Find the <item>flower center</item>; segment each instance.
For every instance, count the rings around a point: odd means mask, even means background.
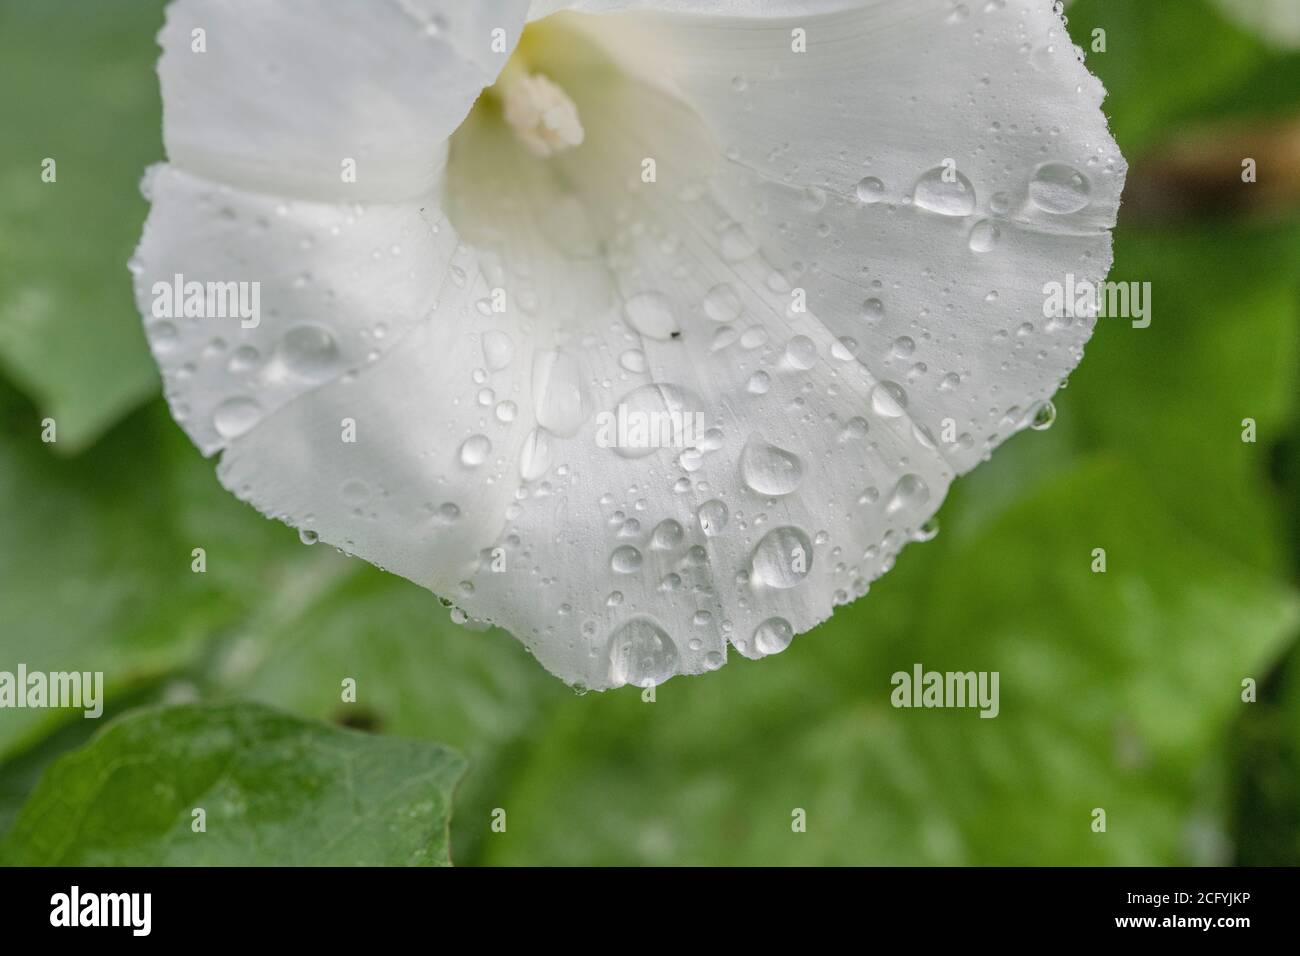
[[[488,93],[500,102],[504,120],[520,142],[534,155],[542,159],[579,145],[584,141],[585,133],[576,105],[561,87],[549,77],[531,69],[529,36],[525,37]]]

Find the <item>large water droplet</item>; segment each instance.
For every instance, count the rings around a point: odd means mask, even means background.
[[[756,629],[754,633],[754,643],[757,650],[764,655],[768,655],[778,653],[786,649],[791,643],[794,635],[792,626],[784,618],[774,617],[762,622]]]
[[[540,477],[550,469],[552,458],[552,446],[551,439],[547,432],[539,428],[534,428],[525,439],[520,456],[520,473],[523,481],[532,481]]]
[[[878,384],[872,389],[870,397],[873,411],[882,418],[897,418],[903,415],[908,403],[906,392],[898,383],[886,381]]]
[[[578,431],[586,417],[585,400],[580,367],[575,357],[559,350],[545,350],[537,353],[534,358],[532,384],[536,418],[539,425],[562,437],[570,437]]]
[[[916,206],[937,214],[954,217],[967,216],[974,212],[976,204],[975,189],[967,177],[959,171],[949,166],[939,166],[923,174],[914,188],[913,201]]]
[[[611,569],[617,574],[633,574],[640,570],[642,563],[642,555],[635,547],[627,546],[622,546],[615,549],[612,554],[610,560]]]
[[[751,558],[751,580],[756,583],[778,589],[792,588],[804,581],[812,567],[813,559],[811,539],[800,529],[788,526],[770,530],[756,545]]]
[[[973,252],[984,253],[991,251],[1001,239],[1001,228],[995,221],[985,219],[977,223],[971,230],[968,240],[969,247]]]
[[[1063,215],[1080,211],[1090,203],[1091,184],[1085,175],[1073,167],[1062,163],[1049,163],[1039,167],[1029,185],[1029,197],[1037,207],[1050,214]]]
[[[919,508],[926,504],[930,497],[930,491],[926,482],[918,475],[909,473],[904,475],[899,479],[891,493],[887,506],[887,511],[891,513]]]
[[[649,687],[663,682],[676,673],[678,654],[677,649],[671,638],[657,624],[646,618],[636,618],[626,623],[611,636],[608,649],[611,681],[619,685],[630,684],[641,687]]]
[[[885,193],[885,187],[882,181],[876,177],[868,176],[859,181],[856,187],[856,194],[859,201],[865,204],[873,204],[883,200]]]
[[[799,458],[792,453],[770,444],[757,435],[752,435],[742,451],[740,466],[741,477],[750,488],[762,495],[779,496],[790,494],[798,488],[803,476],[803,466]]]
[[[635,459],[647,456],[662,448],[686,449],[695,446],[703,432],[703,404],[692,392],[672,384],[654,383],[635,388],[622,398],[613,411],[597,416],[597,440],[604,447],[610,447],[621,457]]]
[[[492,444],[488,437],[480,434],[472,436],[464,441],[460,448],[459,455],[461,463],[467,467],[477,467],[483,464],[491,452]]]
[[[302,324],[291,328],[279,342],[278,356],[286,368],[296,376],[315,383],[328,379],[338,366],[340,354],[334,339],[326,329],[316,325]]]
[[[796,335],[789,340],[786,347],[786,360],[791,367],[801,370],[808,370],[813,368],[816,363],[817,351],[815,343],[808,336]]]
[[[711,288],[706,294],[703,301],[703,308],[707,316],[715,322],[724,323],[735,320],[741,314],[742,306],[740,298],[732,286],[724,282]]]
[[[219,436],[229,439],[237,437],[248,431],[259,421],[262,411],[260,404],[253,399],[245,397],[234,397],[223,402],[214,410],[213,425]]]
[[[655,340],[669,340],[680,328],[671,300],[664,294],[657,292],[642,292],[628,298],[624,307],[624,313],[629,324],[640,334]]]
[[[674,519],[666,519],[654,528],[651,538],[651,548],[658,550],[672,550],[679,546],[684,539],[685,532],[683,526]]]

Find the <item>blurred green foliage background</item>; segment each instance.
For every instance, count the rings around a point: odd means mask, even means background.
[[[1297,427],[1300,236],[1300,55],[1242,28],[1210,0],[1080,0],[1069,9],[1073,37],[1086,50],[1101,27],[1108,47],[1087,60],[1111,92],[1106,108],[1134,175],[1116,239],[1115,279],[1154,283],[1154,321],[1147,330],[1104,319],[1047,432],[1022,434],[954,489],[935,542],[911,546],[870,594],[777,657],[662,686],[651,705],[634,689],[578,697],[544,672],[508,634],[458,629],[433,595],[268,522],[227,494],[164,408],[125,271],[147,210],[137,185],[145,165],[162,158],[155,45],[162,0],[0,0],[0,568],[0,668],[105,670],[109,717],[157,703],[252,701],[376,735],[341,734],[348,748],[374,746],[359,785],[401,790],[401,768],[450,789],[440,750],[405,751],[390,735],[449,744],[468,758],[450,828],[456,863],[1300,864],[1300,431]],[[368,856],[324,832],[339,800],[301,752],[249,730],[280,719],[243,705],[145,714],[87,741],[104,724],[67,711],[0,710],[0,833],[13,828],[0,853],[20,862],[428,862],[446,850],[397,845]],[[933,670],[1000,669],[1001,716],[981,721],[970,711],[893,711],[889,676],[920,661]],[[209,824],[274,799],[279,838],[263,840],[253,828],[223,856],[187,842],[190,804],[208,801]],[[180,781],[195,753],[243,756],[247,771],[189,792]],[[146,750],[162,773],[116,783],[99,774],[110,756]],[[38,181],[44,156],[58,157],[58,185]],[[1259,184],[1240,183],[1241,159],[1259,160]],[[417,844],[439,828],[439,811],[433,815],[408,835]],[[341,678],[357,679],[359,703],[339,703]],[[58,444],[38,440],[44,416],[58,420]],[[190,550],[207,549],[207,574],[190,573]],[[1089,572],[1094,547],[1108,549],[1108,573]],[[492,809],[508,811],[507,833],[490,831]],[[1258,702],[1240,700],[1245,677],[1259,682]],[[229,713],[245,715],[228,735],[212,734]],[[807,833],[791,832],[794,807],[807,810]],[[1257,420],[1258,442],[1242,442],[1242,419]],[[1107,832],[1092,832],[1092,808],[1106,808]]]

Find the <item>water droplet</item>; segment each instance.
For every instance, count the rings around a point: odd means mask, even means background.
[[[730,262],[735,262],[743,260],[753,255],[757,250],[756,244],[743,227],[734,223],[725,228],[720,237],[720,250],[723,258]]]
[[[586,419],[585,397],[579,363],[573,355],[557,350],[543,350],[534,355],[532,383],[536,420],[540,426],[562,437],[573,437]]]
[[[811,541],[801,529],[787,526],[770,530],[756,545],[751,558],[751,580],[759,584],[778,589],[787,589],[795,587],[805,579],[812,568],[813,554]]]
[[[663,682],[676,673],[678,654],[676,646],[668,635],[657,624],[646,618],[636,618],[626,623],[611,636],[608,649],[611,681],[620,685],[630,684],[641,687],[653,686]]]
[[[863,317],[867,322],[872,323],[879,321],[884,316],[885,308],[883,302],[878,298],[869,298],[863,303],[862,310]]]
[[[483,333],[482,343],[485,365],[489,371],[499,371],[509,366],[513,358],[514,350],[513,341],[506,332],[499,330],[490,330]]]
[[[1080,211],[1089,204],[1091,187],[1089,180],[1084,174],[1073,167],[1062,163],[1049,163],[1039,167],[1029,185],[1029,195],[1032,202],[1040,209],[1050,214],[1063,215]]]
[[[684,539],[685,532],[681,524],[674,519],[666,519],[654,528],[651,538],[651,548],[658,550],[671,550],[679,546]]]
[[[764,655],[769,655],[781,652],[791,645],[794,636],[792,626],[785,619],[778,617],[773,617],[759,624],[754,633],[754,643],[757,650]]]
[[[742,310],[742,303],[734,288],[730,284],[721,283],[712,287],[706,294],[703,301],[703,308],[706,315],[715,322],[724,323],[735,320],[740,314]]]
[[[967,216],[974,212],[976,204],[976,193],[969,179],[962,173],[949,166],[939,166],[923,174],[914,188],[913,201],[916,206],[940,215],[956,217]]]
[[[624,370],[638,374],[646,372],[647,368],[647,361],[644,352],[638,349],[628,349],[621,354],[620,359],[620,365]]]
[[[319,539],[319,535],[313,530],[304,528],[299,530],[299,540],[305,545],[314,545]]]
[[[162,353],[172,350],[178,342],[178,328],[170,321],[163,320],[151,323],[148,327],[150,343],[155,352]]]
[[[610,562],[611,569],[616,573],[623,574],[633,574],[640,570],[642,563],[642,555],[635,547],[627,546],[622,546],[615,549],[611,555]]]
[[[478,467],[486,460],[492,449],[492,443],[486,436],[481,434],[472,436],[464,441],[460,448],[459,455],[461,463],[467,467]]]
[[[930,497],[930,490],[925,481],[918,475],[909,473],[904,475],[899,479],[891,493],[887,506],[887,512],[892,513],[919,508],[926,504]]]
[[[878,384],[871,390],[871,402],[873,411],[882,418],[897,418],[902,416],[908,404],[906,392],[901,386],[894,382],[885,381]]]
[[[632,296],[625,302],[624,313],[629,324],[640,334],[655,340],[667,340],[680,330],[671,300],[664,294],[657,292],[643,292]]]
[[[262,411],[260,404],[251,398],[243,397],[234,397],[223,402],[214,410],[213,421],[214,428],[221,437],[231,439],[243,434],[253,427],[260,419]]]
[[[817,355],[817,349],[812,340],[806,336],[796,335],[789,340],[786,347],[786,359],[790,366],[800,370],[808,370],[813,368],[816,363]]]
[[[975,253],[985,253],[990,251],[999,243],[1001,236],[1001,227],[994,221],[985,219],[977,223],[971,230],[968,240],[969,248]]]
[[[747,392],[758,395],[765,394],[769,391],[771,383],[770,375],[766,372],[762,371],[758,371],[752,374],[747,383]]]
[[[233,374],[241,374],[252,370],[257,364],[260,359],[260,354],[255,347],[247,345],[241,345],[235,349],[227,363],[227,370]]]
[[[598,417],[598,439],[604,447],[611,447],[621,458],[636,459],[653,454],[663,447],[690,448],[700,436],[702,402],[692,393],[680,387],[665,383],[653,383],[635,388],[622,398],[613,412]]]
[[[1031,428],[1041,431],[1049,429],[1056,420],[1056,410],[1054,404],[1050,401],[1045,401],[1035,407],[1031,414],[1030,423]]]
[[[506,400],[498,403],[495,409],[495,416],[497,420],[503,423],[509,423],[514,421],[517,415],[517,405],[512,401]]]
[[[742,452],[740,463],[741,476],[746,485],[759,494],[770,496],[780,496],[790,494],[798,488],[803,476],[803,464],[795,454],[770,444],[757,435],[751,435]]]
[[[706,536],[715,536],[721,533],[725,528],[729,519],[729,512],[726,506],[720,501],[715,499],[704,503],[698,508],[696,516],[700,528]]]
[[[885,186],[878,177],[868,176],[859,181],[856,187],[856,194],[859,201],[865,204],[873,204],[883,200],[885,193]]]
[[[551,439],[547,432],[539,428],[535,428],[530,432],[523,445],[520,457],[520,473],[523,481],[532,481],[540,477],[550,469],[552,456]]]

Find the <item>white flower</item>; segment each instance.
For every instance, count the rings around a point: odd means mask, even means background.
[[[160,38],[167,163],[146,177],[153,208],[135,265],[138,297],[175,416],[206,455],[221,452],[220,480],[263,511],[452,599],[470,618],[506,626],[564,681],[598,689],[717,669],[731,647],[752,658],[775,652],[864,592],[908,541],[923,536],[950,483],[1037,416],[1081,356],[1094,319],[1043,316],[1046,284],[1103,279],[1125,170],[1099,107],[1104,92],[1084,68],[1049,0],[670,0],[561,2],[414,0],[375,2],[176,0]],[[257,317],[171,314],[182,296],[153,291],[192,283],[259,283]]]

